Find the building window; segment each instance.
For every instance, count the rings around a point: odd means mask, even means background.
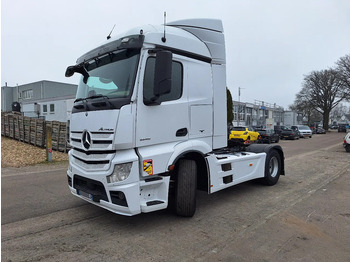
[[[47,104],[43,105],[43,113],[47,113],[47,105],[45,105]]]
[[[21,94],[22,99],[31,99],[33,96],[33,90],[25,90],[21,92],[22,96]]]
[[[55,110],[54,105],[54,104],[50,104],[50,113],[54,113],[54,108]]]
[[[241,105],[238,107],[239,118],[240,122],[241,120],[244,121],[245,119],[245,106]]]
[[[237,114],[238,110],[238,105],[234,105],[233,108],[233,120],[236,121],[238,120],[238,112]]]

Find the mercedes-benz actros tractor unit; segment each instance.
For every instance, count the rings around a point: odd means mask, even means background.
[[[284,157],[282,149],[279,145],[252,144],[246,148],[228,147],[227,118],[225,45],[222,21],[213,19],[188,19],[157,26],[148,25],[136,28],[116,37],[111,37],[103,44],[81,56],[73,66],[69,66],[66,71],[67,78],[77,72],[82,75],[79,83],[70,121],[69,142],[71,146],[69,153],[69,167],[67,172],[69,188],[72,194],[89,202],[118,214],[132,215],[168,208],[169,202],[179,216],[193,216],[196,209],[196,190],[206,190],[209,194],[249,180],[258,179],[268,185],[276,184],[280,175],[284,175]]]

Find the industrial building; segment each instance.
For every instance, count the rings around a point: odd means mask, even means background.
[[[56,121],[65,122],[69,119],[73,105],[77,88],[77,85],[44,80],[36,82],[22,85],[10,86],[6,85],[1,87],[1,111],[6,112],[13,111],[13,103],[18,101],[19,108],[22,115],[35,118],[42,118],[48,121]]]

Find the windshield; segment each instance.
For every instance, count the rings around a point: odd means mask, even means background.
[[[310,128],[306,126],[301,126],[300,125],[299,130],[310,130]]]
[[[108,98],[126,98],[131,96],[132,89],[134,84],[137,68],[139,58],[140,50],[134,50],[127,49],[108,54],[96,59],[85,65],[87,72],[88,70],[89,77],[86,84],[84,82],[82,76],[79,84],[76,99],[82,99],[90,97],[95,97],[104,96]]]
[[[236,131],[244,131],[247,129],[244,127],[233,127],[233,130]]]

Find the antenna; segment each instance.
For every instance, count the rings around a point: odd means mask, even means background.
[[[108,41],[111,37],[111,35],[115,27],[115,25],[114,25],[111,31],[107,37],[107,39]]]
[[[164,12],[164,35],[161,39],[163,43],[164,42],[165,44],[166,40],[166,28],[165,30],[166,26],[166,12]]]

